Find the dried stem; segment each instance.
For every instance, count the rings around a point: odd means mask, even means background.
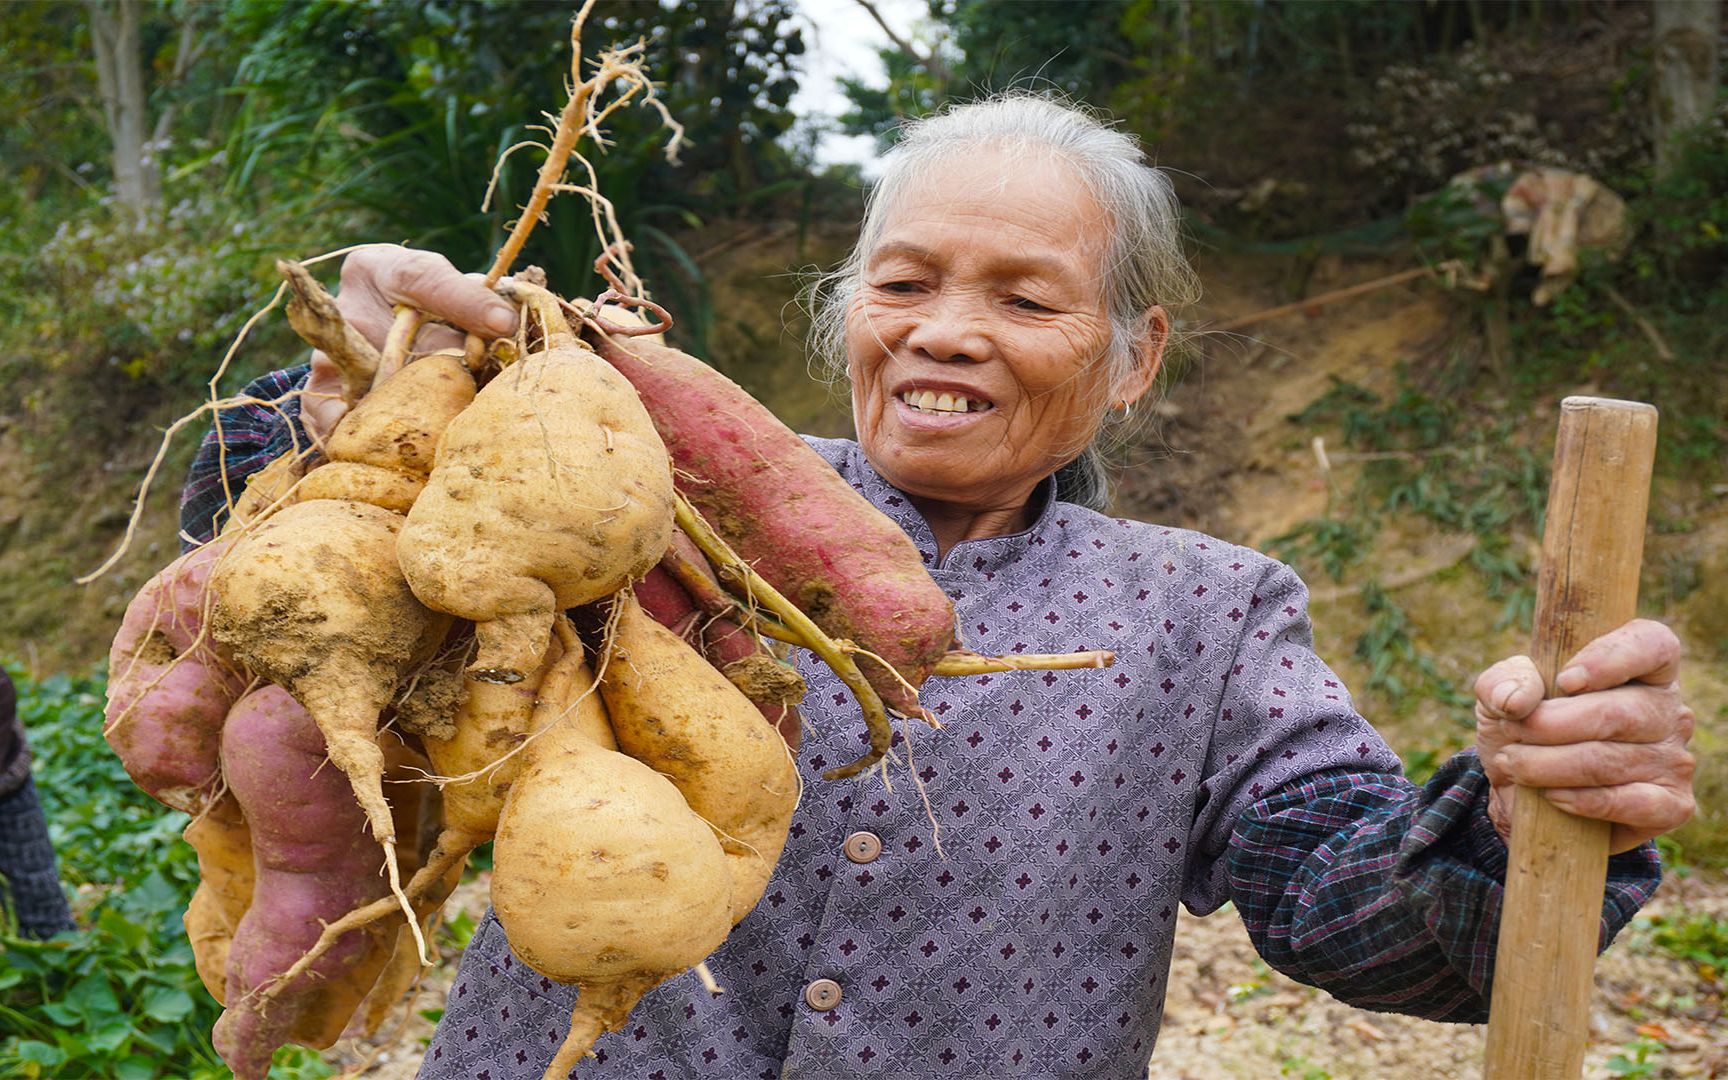
[[[528,203],[499,252],[484,281],[489,288],[510,270],[544,211],[563,175],[571,153],[586,124],[589,100],[599,85],[602,77],[609,77],[605,67],[590,81],[581,79],[581,31],[595,0],[586,0],[573,20],[571,32],[572,61],[572,91],[559,118],[554,140],[541,167]]]
[[[932,674],[938,676],[965,676],[1016,670],[1065,670],[1110,667],[1115,659],[1115,654],[1107,650],[1096,650],[1062,654],[1015,654],[1000,656],[992,656],[957,650],[946,653],[936,664]]]
[[[408,360],[413,341],[425,320],[425,314],[405,304],[395,304],[394,309],[394,320],[388,332],[375,374],[370,385],[375,389],[402,368]]]
[[[303,264],[290,260],[278,260],[276,266],[294,293],[287,306],[288,321],[298,335],[309,344],[325,353],[342,372],[344,401],[351,407],[370,389],[381,367],[379,352],[342,317],[335,300],[312,276]]]

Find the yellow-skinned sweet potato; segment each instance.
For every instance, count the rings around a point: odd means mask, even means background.
[[[468,671],[478,679],[517,682],[539,666],[556,612],[606,597],[653,567],[669,542],[672,526],[672,478],[664,447],[637,395],[620,375],[576,342],[555,307],[543,319],[548,344],[495,377],[445,432],[429,482],[410,512],[399,542],[399,562],[414,592],[428,607],[476,622],[477,654]]]
[[[799,792],[798,776],[785,741],[741,691],[677,635],[647,615],[631,594],[619,597],[620,610],[600,691],[621,750],[666,776],[684,796],[690,807],[712,826],[727,855],[734,923],[757,903],[784,846]]]
[[[198,854],[200,882],[188,906],[185,923],[199,977],[218,1003],[225,1003],[226,962],[234,931],[251,903],[254,884],[253,853],[249,829],[232,794],[227,793],[187,826],[182,835]]]
[[[538,733],[526,752],[530,758],[510,791],[495,841],[491,900],[515,953],[543,975],[580,986],[571,1032],[544,1075],[563,1078],[599,1035],[620,1025],[643,992],[702,961],[724,938],[731,925],[727,861],[712,832],[669,781],[636,759],[601,747],[583,733],[606,724],[603,705],[579,652],[571,651],[558,664],[570,677],[548,677],[558,695],[547,694],[538,714],[562,717]]]
[[[394,830],[381,787],[383,760],[375,736],[380,716],[407,670],[428,657],[444,636],[449,620],[420,606],[394,566],[395,540],[402,516],[368,504],[326,499],[299,503],[281,510],[238,539],[212,575],[211,630],[239,661],[267,680],[288,690],[314,717],[327,742],[331,760],[350,780],[378,841],[394,843]]]

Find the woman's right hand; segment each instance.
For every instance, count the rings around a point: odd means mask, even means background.
[[[462,347],[465,331],[491,339],[515,333],[518,317],[515,308],[483,285],[483,274],[462,274],[441,254],[379,243],[360,247],[348,254],[342,264],[337,306],[346,321],[376,347],[381,349],[394,318],[395,304],[408,304],[449,325],[427,324],[415,339],[414,350],[421,352]],[[341,372],[322,351],[314,351],[302,403],[302,423],[315,441],[322,443],[346,411]]]

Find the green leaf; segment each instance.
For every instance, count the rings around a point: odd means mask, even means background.
[[[152,1059],[138,1055],[133,1055],[116,1064],[114,1074],[117,1080],[153,1080],[158,1074]]]
[[[70,1027],[80,1024],[83,1018],[80,1013],[61,1002],[49,1002],[41,1006],[41,1011],[56,1024]]]
[[[133,1027],[125,1017],[116,1017],[88,1036],[87,1044],[93,1049],[110,1055],[127,1042],[134,1033]]]
[[[152,1019],[167,1023],[177,1022],[190,1014],[194,1008],[194,1001],[185,990],[177,987],[152,987],[145,992],[143,999],[143,1014]]]
[[[116,909],[111,907],[104,907],[98,916],[96,922],[98,929],[113,938],[127,951],[134,951],[141,947],[149,936],[146,928],[130,921]]]
[[[20,1061],[50,1068],[61,1064],[65,1058],[63,1053],[55,1047],[46,1043],[34,1040],[20,1040],[13,1051]]]
[[[88,1018],[120,1016],[121,1010],[112,988],[106,980],[96,975],[90,975],[76,983],[65,996],[65,1003]]]

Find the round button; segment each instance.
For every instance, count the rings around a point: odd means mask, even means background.
[[[836,1007],[841,1001],[842,993],[840,985],[832,979],[818,979],[807,985],[804,995],[806,1003],[813,1009],[819,1011],[827,1011]]]
[[[882,853],[882,842],[878,836],[868,831],[858,831],[848,836],[844,845],[844,850],[848,859],[857,864],[865,864],[875,861]]]

